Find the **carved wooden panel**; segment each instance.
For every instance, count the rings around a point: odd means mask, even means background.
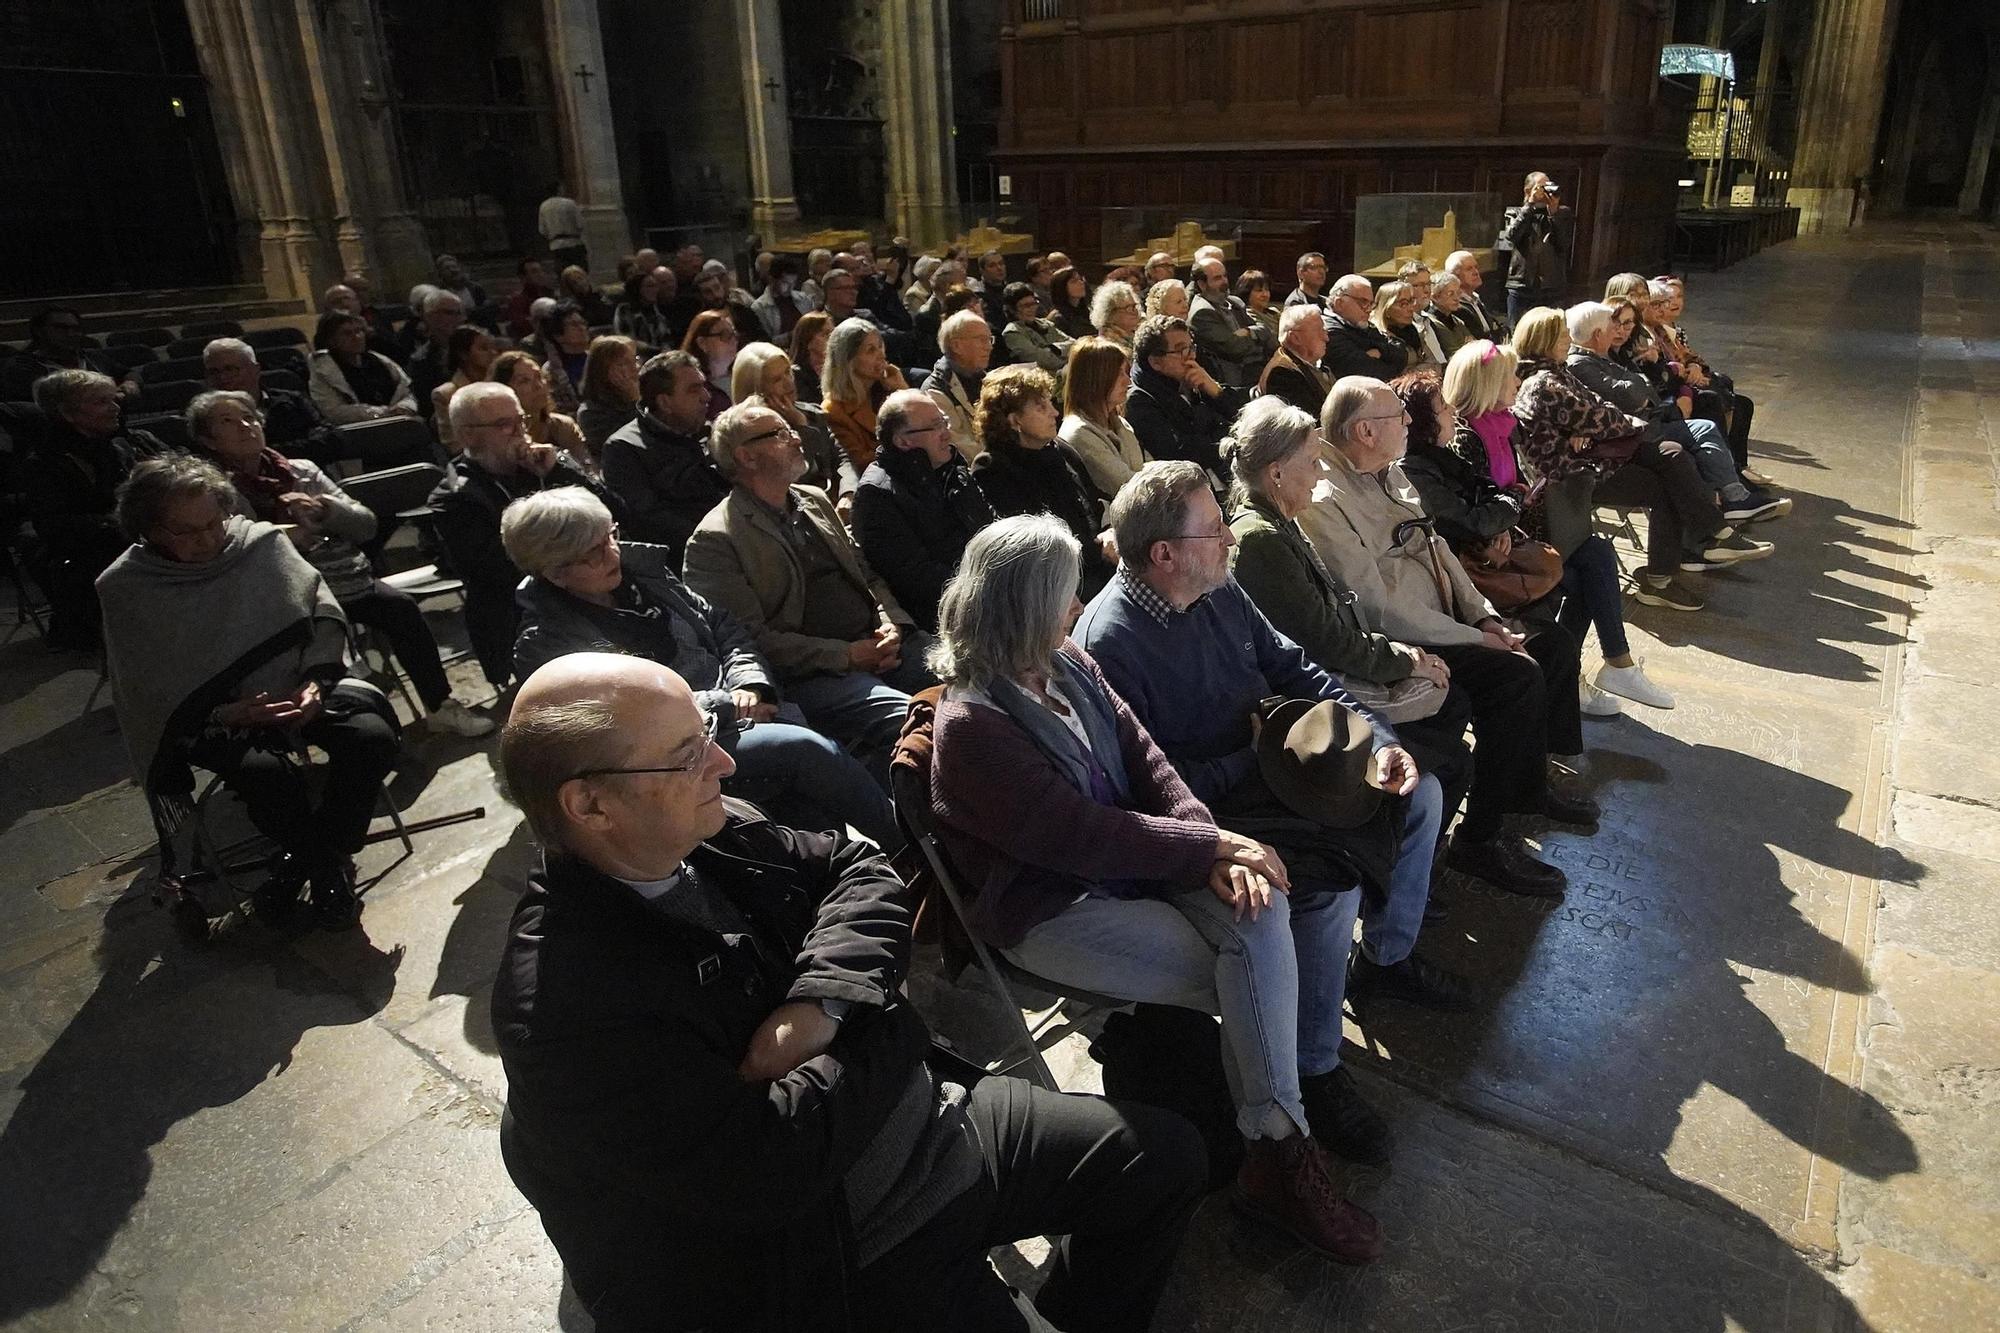
[[[1018,110],[1025,113],[1067,113],[1071,111],[1071,74],[1070,69],[1071,43],[1063,37],[1021,39],[1016,45],[1014,87]]]
[[[1165,108],[1172,104],[1178,83],[1178,33],[1172,29],[1092,35],[1083,41],[1085,111],[1131,108]]]
[[[1584,87],[1584,39],[1591,29],[1589,6],[1570,0],[1516,0],[1511,10],[1507,79],[1509,92],[1520,91],[1539,92]]]
[[[1353,95],[1356,57],[1354,37],[1354,18],[1351,12],[1337,11],[1310,15],[1305,25],[1303,85],[1309,97],[1344,98]]]
[[[1230,85],[1230,29],[1222,24],[1185,25],[1182,29],[1182,104],[1219,105],[1225,101]]]
[[[1423,9],[1362,10],[1356,21],[1353,42],[1360,52],[1355,65],[1356,96],[1386,99],[1433,99],[1441,89],[1468,91],[1489,86],[1494,36],[1490,8],[1482,3]]]
[[[1243,24],[1233,30],[1230,41],[1232,102],[1297,102],[1302,96],[1305,61],[1309,53],[1303,47],[1305,24],[1297,18]]]

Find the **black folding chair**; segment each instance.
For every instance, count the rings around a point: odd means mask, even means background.
[[[297,346],[281,346],[256,350],[255,357],[261,369],[267,373],[282,371],[290,373],[303,380],[310,374],[306,350]]]
[[[136,368],[135,377],[142,386],[175,381],[202,381],[204,374],[203,360],[198,355],[147,363]]]
[[[168,344],[162,353],[167,359],[200,358],[211,339],[207,337],[181,337]]]
[[[284,347],[309,347],[309,338],[302,330],[293,326],[282,326],[275,328],[252,331],[243,335],[243,339],[254,349],[261,350]]]
[[[1019,1059],[987,1066],[990,1074],[1008,1074],[1025,1067],[1033,1081],[1052,1091],[1062,1091],[1042,1055],[1041,1039],[1072,1004],[1094,1009],[1128,1008],[1130,1001],[1055,982],[1016,965],[989,948],[970,928],[962,884],[940,839],[930,808],[930,776],[927,763],[920,766],[905,749],[891,768],[891,793],[898,822],[911,846],[919,851],[936,893],[926,895],[927,902],[942,900],[950,914],[946,933],[956,932],[1001,998],[1022,1053]],[[1054,996],[1056,1002],[1030,1019],[1016,997],[1016,987]]]
[[[244,330],[240,322],[233,320],[212,320],[186,323],[180,327],[180,338],[185,339],[201,338],[208,339],[226,336],[239,337],[243,336]]]
[[[123,344],[109,347],[101,352],[99,359],[116,367],[121,374],[129,373],[138,366],[152,363],[159,358],[154,348],[140,344]]]
[[[344,442],[340,459],[364,462],[369,458],[434,456],[435,445],[431,427],[420,418],[399,416],[345,424],[337,428]],[[404,466],[428,466],[440,480],[443,472],[433,464],[409,464]],[[426,490],[424,497],[402,508],[415,508],[429,496]],[[359,475],[374,476],[375,472],[365,472]],[[378,469],[397,472],[400,468]],[[343,478],[343,485],[354,478]]]
[[[197,380],[172,380],[164,382],[147,382],[142,380],[140,393],[134,405],[136,412],[143,415],[174,414],[182,412],[197,394],[205,389],[205,384]]]
[[[105,348],[111,348],[132,345],[160,348],[173,341],[174,336],[168,328],[155,326],[110,332],[104,336]]]
[[[291,370],[275,369],[263,371],[261,379],[262,386],[268,389],[275,389],[304,394],[307,390],[306,380]]]

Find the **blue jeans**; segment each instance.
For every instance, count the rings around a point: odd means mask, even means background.
[[[1724,431],[1712,422],[1696,419],[1672,424],[1666,432],[1666,438],[1676,440],[1688,450],[1703,481],[1729,501],[1740,501],[1748,497],[1748,490],[1738,472]]]
[[[1382,904],[1363,914],[1361,947],[1366,958],[1379,965],[1390,966],[1403,961],[1411,953],[1421,928],[1431,882],[1432,867],[1443,817],[1442,789],[1436,777],[1425,773],[1408,800],[1397,857]]]
[[[803,725],[805,718],[795,707],[786,704],[777,721],[756,724],[736,737],[732,752],[738,768],[729,783],[731,793],[766,807],[778,822],[814,829],[853,827],[888,852],[899,850],[903,843],[888,796],[871,780],[867,769],[835,741]]]
[[[1358,889],[1330,892],[1295,883],[1291,896],[1278,895],[1256,921],[1234,919],[1232,908],[1205,888],[1160,899],[1116,899],[1086,894],[1058,915],[1032,928],[1018,945],[1002,951],[1016,964],[1051,980],[1138,1002],[1175,1005],[1221,1016],[1224,1069],[1237,1110],[1239,1131],[1253,1140],[1271,1133],[1273,1116],[1280,1111],[1304,1132],[1310,1132],[1300,1098],[1300,1077],[1326,1073],[1338,1065],[1346,968],[1360,895]]]
[[[904,627],[901,661],[895,669],[883,675],[854,671],[838,675],[814,676],[784,683],[784,692],[816,730],[842,743],[867,769],[883,793],[889,791],[889,761],[904,724],[910,695],[938,683],[922,660],[933,640],[919,629]]]
[[[1620,572],[1614,548],[1607,538],[1594,534],[1586,538],[1564,562],[1561,586],[1566,594],[1556,622],[1582,642],[1586,623],[1595,627],[1603,656],[1608,659],[1629,653],[1629,643],[1622,615]]]

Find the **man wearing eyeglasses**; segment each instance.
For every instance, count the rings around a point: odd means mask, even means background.
[[[604,485],[625,504],[632,539],[666,547],[673,565],[678,568],[688,537],[697,524],[728,493],[728,483],[715,468],[707,448],[709,389],[701,366],[691,353],[675,350],[654,355],[639,371],[640,408],[635,419],[609,436],[602,451]]]
[[[512,677],[512,654],[518,618],[514,592],[523,575],[507,555],[501,536],[500,513],[516,498],[559,486],[581,486],[593,491],[623,522],[623,505],[552,445],[530,443],[519,400],[507,385],[486,381],[466,385],[452,396],[449,410],[454,436],[463,448],[431,495],[430,504],[437,512],[435,526],[453,574],[465,583],[465,612],[469,639],[487,680],[499,689]]]
[[[646,659],[580,652],[544,664],[524,684],[501,739],[499,768],[545,855],[514,915],[491,1006],[508,1088],[501,1151],[600,1328],[1146,1328],[1205,1179],[1205,1156],[1193,1128],[1169,1112],[1060,1094],[945,1064],[900,988],[909,968],[916,899],[873,848],[840,835],[779,828],[720,793],[733,768],[680,676]],[[1043,1233],[1063,1236],[1031,1309],[985,1262],[989,1246]]]
[[[1466,574],[1447,542],[1438,537],[1399,461],[1407,449],[1408,414],[1401,398],[1386,385],[1361,375],[1337,380],[1320,416],[1331,471],[1297,521],[1333,576],[1354,593],[1369,630],[1421,647],[1445,660],[1453,687],[1471,698],[1475,740],[1472,783],[1449,856],[1450,866],[1509,892],[1554,899],[1564,895],[1563,872],[1531,854],[1521,837],[1502,828],[1507,814],[1538,814],[1569,824],[1592,825],[1599,811],[1589,796],[1551,785],[1548,755],[1577,755],[1583,748],[1579,703],[1579,646],[1575,636],[1555,625],[1539,626],[1526,638],[1511,631]]]
[[[1403,372],[1410,355],[1404,345],[1369,322],[1374,296],[1372,284],[1361,274],[1348,274],[1334,282],[1323,318],[1328,340],[1322,364],[1331,380],[1350,375],[1365,375],[1386,381]]]
[[[1193,333],[1186,319],[1150,315],[1137,329],[1133,338],[1134,372],[1124,414],[1147,455],[1155,459],[1181,459],[1197,463],[1219,482],[1226,477],[1218,448],[1236,414],[1251,399],[1248,389],[1224,386],[1198,364]]]

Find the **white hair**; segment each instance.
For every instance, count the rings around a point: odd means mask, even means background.
[[[420,309],[420,313],[427,314],[441,307],[447,301],[458,303],[462,308],[463,303],[455,292],[439,288],[433,288],[425,297]]]
[[[1296,305],[1285,307],[1279,321],[1279,335],[1281,341],[1288,338],[1301,325],[1310,320],[1319,320],[1323,318],[1323,313],[1317,305],[1302,302]]]
[[[1565,311],[1564,319],[1572,342],[1580,346],[1587,344],[1596,333],[1609,326],[1615,317],[1615,312],[1611,306],[1598,301],[1585,301],[1572,306]]]
[[[1128,306],[1136,310],[1140,307],[1138,293],[1129,282],[1113,281],[1102,284],[1092,296],[1089,314],[1091,325],[1101,333],[1107,326],[1114,311]]]
[[[434,284],[425,282],[417,284],[410,289],[407,303],[413,311],[421,312],[426,302],[432,294],[439,290]]]
[[[1674,283],[1665,279],[1654,278],[1648,282],[1648,294],[1650,299],[1654,301],[1666,301],[1671,299],[1675,290]]]
[[[1445,273],[1455,273],[1465,264],[1469,262],[1476,262],[1476,258],[1470,250],[1457,250],[1448,255],[1443,266]]]
[[[506,506],[500,517],[501,538],[508,557],[524,575],[538,576],[586,557],[613,532],[614,518],[602,500],[584,487],[570,486],[544,490],[516,500]]]
[[[1334,281],[1328,288],[1329,294],[1338,295],[1346,288],[1357,285],[1366,293],[1360,298],[1372,302],[1374,291],[1373,283],[1364,275],[1356,273],[1349,273]]]
[[[975,324],[983,328],[987,326],[984,316],[978,309],[967,307],[954,312],[943,321],[939,328],[938,339],[941,347],[947,346],[955,339],[972,331]]]
[[[205,362],[214,357],[225,354],[254,363],[256,359],[255,350],[246,342],[236,337],[218,337],[208,342],[203,349],[202,358]]]
[[[943,261],[938,257],[926,254],[917,256],[912,266],[911,277],[913,282],[926,282]]]
[[[469,423],[474,414],[484,402],[504,397],[520,411],[519,402],[512,388],[505,384],[493,381],[475,381],[456,390],[450,397],[448,412],[450,423],[455,432]]]
[[[553,314],[559,303],[554,297],[542,297],[532,301],[529,310],[530,321],[538,326],[549,316]]]

